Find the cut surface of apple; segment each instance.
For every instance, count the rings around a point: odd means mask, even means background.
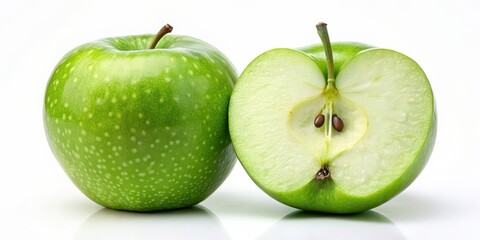
[[[238,80],[230,102],[229,117],[230,133],[238,158],[249,175],[265,192],[281,202],[301,209],[342,213],[363,211],[383,203],[407,187],[418,175],[425,164],[432,149],[436,126],[433,94],[428,79],[417,63],[408,57],[392,50],[374,48],[359,52],[342,66],[335,80],[336,91],[330,102],[326,93],[327,81],[312,57],[301,51],[290,49],[275,49],[262,54],[249,64]],[[332,117],[331,112],[341,117],[345,126],[340,133],[331,127]],[[325,109],[330,113],[322,127],[318,128],[313,125],[315,117]],[[314,177],[324,166],[328,166],[329,175],[327,179],[319,180]]]

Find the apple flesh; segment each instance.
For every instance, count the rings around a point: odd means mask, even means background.
[[[236,161],[229,136],[227,122],[227,107],[236,76],[235,70],[226,57],[210,45],[200,40],[188,36],[165,35],[154,49],[148,49],[148,44],[155,35],[142,35],[105,39],[83,45],[68,53],[56,67],[47,86],[44,105],[44,121],[47,138],[53,152],[67,174],[76,186],[88,197],[99,204],[109,208],[136,211],[149,211],[181,208],[197,204],[210,195],[227,177]]]
[[[229,128],[235,150],[241,163],[249,175],[260,188],[280,202],[300,209],[336,213],[353,213],[367,210],[386,202],[407,187],[419,174],[425,165],[433,148],[436,130],[436,120],[433,94],[428,79],[418,64],[407,56],[391,50],[375,48],[362,44],[334,43],[332,48],[335,62],[335,90],[333,95],[327,94],[326,63],[318,49],[324,50],[321,46],[303,48],[299,50],[289,49],[273,49],[261,55],[248,65],[238,80],[230,101],[229,112]],[[332,127],[333,112],[342,118],[344,126],[340,133]],[[314,120],[322,110],[327,110],[325,123],[320,128],[314,127]]]

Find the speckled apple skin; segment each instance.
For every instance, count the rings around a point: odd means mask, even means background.
[[[44,103],[44,124],[47,137],[52,151],[71,180],[84,194],[97,203],[108,208],[135,211],[153,211],[180,208],[197,204],[214,192],[229,174],[236,160],[231,144],[227,123],[227,108],[232,89],[237,76],[233,67],[225,56],[212,46],[200,40],[185,36],[168,35],[163,37],[155,49],[146,49],[153,35],[142,35],[104,39],[83,45],[69,52],[55,68],[47,85]]]

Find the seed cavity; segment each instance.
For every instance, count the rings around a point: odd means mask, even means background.
[[[332,119],[332,124],[333,126],[336,131],[341,132],[343,130],[344,126],[343,120],[335,114],[333,114]]]
[[[314,120],[314,126],[317,128],[321,128],[323,125],[325,121],[325,116],[323,114],[319,114]]]
[[[323,165],[317,173],[316,172],[315,179],[318,180],[323,180],[330,177],[330,172],[328,166],[329,165]]]

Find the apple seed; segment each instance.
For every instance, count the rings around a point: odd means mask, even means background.
[[[316,128],[318,128],[322,127],[325,121],[325,116],[323,114],[319,114],[314,120],[314,124]]]
[[[328,165],[323,165],[317,173],[316,172],[315,179],[318,180],[323,180],[329,177],[330,176],[330,172],[328,168]]]
[[[335,130],[338,130],[336,131],[341,132],[343,130],[344,126],[343,120],[335,114],[333,114],[332,119],[332,124]]]

